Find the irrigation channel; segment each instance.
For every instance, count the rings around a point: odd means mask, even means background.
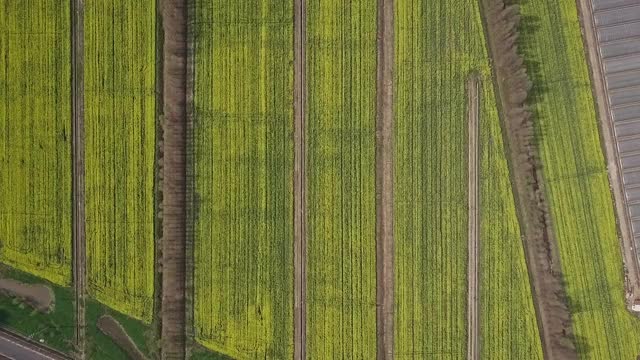
[[[479,359],[479,343],[478,339],[479,331],[478,317],[479,289],[478,283],[479,277],[479,237],[478,233],[479,229],[478,175],[479,169],[478,165],[479,155],[479,80],[477,76],[472,75],[467,82],[468,102],[469,147],[468,150],[468,218],[468,312],[468,317],[467,321],[468,327],[467,359],[472,360]]]

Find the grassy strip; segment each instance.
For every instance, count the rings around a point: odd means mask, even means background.
[[[238,358],[291,358],[293,354],[293,101],[293,3],[277,0],[197,0],[195,6],[195,46],[194,123],[195,223],[194,326],[196,340],[210,349]]]
[[[147,322],[152,319],[154,287],[154,197],[155,115],[155,1],[96,0],[85,4],[85,128],[86,140],[86,212],[87,266],[89,292],[91,296],[117,310]]]
[[[0,276],[9,278],[30,284],[44,284],[51,287],[55,295],[55,303],[53,311],[47,314],[40,313],[28,306],[8,297],[0,296],[0,326],[6,327],[35,340],[44,340],[44,344],[66,353],[71,353],[75,325],[73,304],[74,296],[71,288],[63,287],[32,275],[0,264]]]
[[[377,13],[375,0],[361,0],[346,2],[339,0],[307,1],[307,86],[308,90],[307,137],[308,234],[307,245],[307,353],[309,358],[376,358],[376,278],[375,197],[376,25]]]
[[[480,291],[481,357],[487,359],[542,358],[542,354],[513,197],[493,88],[478,3],[469,0],[443,1],[423,3],[396,2],[396,83],[395,106],[396,117],[395,140],[396,168],[395,193],[396,291],[396,359],[431,357],[446,359],[461,359],[466,357],[467,178],[467,123],[465,82],[472,71],[479,72],[482,79],[480,134],[481,147],[480,180]]]
[[[87,346],[87,358],[94,360],[127,359],[127,354],[106,335],[99,330],[97,326],[98,319],[103,315],[107,314],[113,317],[123,326],[127,333],[142,353],[149,355],[157,354],[159,349],[154,339],[154,333],[151,327],[143,322],[125,315],[110,308],[94,300],[89,300],[86,304],[86,317],[88,345]]]
[[[0,213],[0,260],[14,267],[34,274],[60,285],[68,285],[71,280],[71,133],[70,14],[70,2],[61,0],[38,1],[1,1],[0,6],[0,94]]]
[[[632,359],[640,353],[640,340],[636,335],[640,330],[640,322],[626,311],[624,300],[622,257],[616,230],[615,218],[605,162],[600,142],[596,115],[575,0],[546,1],[528,1],[522,4],[523,28],[521,43],[528,69],[534,83],[533,96],[537,135],[555,234],[559,248],[580,358],[607,359]]]

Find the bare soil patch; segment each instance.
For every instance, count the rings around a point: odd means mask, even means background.
[[[110,316],[104,315],[98,319],[97,325],[98,329],[106,335],[126,353],[131,360],[147,360],[143,353],[139,350],[131,338],[127,335],[126,331],[117,320]]]
[[[377,312],[377,359],[393,359],[394,351],[394,251],[393,216],[394,197],[393,188],[393,80],[394,57],[394,0],[378,0],[377,39],[377,91],[376,136],[376,234]]]
[[[54,309],[55,301],[55,296],[53,290],[48,286],[41,284],[27,284],[11,279],[0,279],[0,293],[4,294],[4,295],[17,298],[31,306],[40,312],[47,313]]]
[[[159,207],[162,214],[162,265],[161,332],[162,344],[161,359],[184,359],[186,355],[186,300],[185,296],[186,274],[186,250],[187,246],[186,235],[187,177],[186,173],[187,155],[187,70],[188,32],[187,21],[188,5],[186,0],[163,0],[162,5],[162,20],[164,32],[163,57],[162,61],[163,69],[163,140],[164,148],[162,160],[162,202]]]

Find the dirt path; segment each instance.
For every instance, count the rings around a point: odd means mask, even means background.
[[[479,80],[474,74],[467,82],[468,102],[469,145],[468,152],[468,196],[469,200],[468,207],[468,215],[469,217],[468,230],[468,317],[467,321],[468,327],[468,332],[467,359],[472,360],[479,359],[479,325],[478,321],[479,317],[478,311],[479,293],[478,285],[479,269],[479,206],[478,197],[479,169],[478,165],[479,151]]]
[[[73,276],[75,303],[75,319],[76,323],[74,341],[76,355],[77,359],[86,359],[85,344],[86,261],[85,222],[85,213],[84,144],[84,4],[84,0],[73,0],[72,5],[72,120],[72,151],[73,173],[72,179],[73,217],[72,233],[73,243]]]
[[[306,163],[305,114],[306,103],[305,58],[306,34],[306,7],[305,0],[294,0],[294,7],[294,130],[294,240],[294,355],[294,359],[299,360],[306,359]]]
[[[582,25],[584,42],[588,54],[587,58],[590,66],[594,93],[596,100],[598,115],[600,121],[601,135],[607,160],[607,167],[613,194],[621,240],[621,245],[624,259],[626,282],[625,287],[628,307],[632,305],[633,300],[640,295],[640,268],[636,256],[636,250],[630,219],[627,211],[622,178],[620,173],[621,165],[614,136],[614,127],[609,104],[604,76],[604,71],[598,50],[598,45],[591,2],[590,0],[577,0]]]
[[[376,149],[376,236],[377,308],[377,359],[393,359],[394,347],[394,280],[393,187],[393,76],[394,54],[394,0],[378,0],[377,53],[377,82]]]
[[[163,256],[161,332],[162,340],[161,359],[184,359],[186,339],[185,317],[186,247],[186,209],[187,183],[186,179],[187,113],[186,105],[187,71],[187,0],[164,0],[163,5],[164,47],[163,52],[163,98],[164,118],[163,199],[163,228],[162,251]]]

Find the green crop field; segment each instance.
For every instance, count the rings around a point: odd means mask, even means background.
[[[98,0],[85,2],[85,85],[86,210],[87,271],[90,294],[103,303],[134,318],[150,321],[152,316],[154,285],[154,191],[156,110],[155,95],[155,0],[136,1],[118,0]]]
[[[376,357],[376,306],[375,165],[376,59],[376,0],[359,0],[347,2],[341,0],[307,1],[307,89],[307,194],[308,212],[307,237],[307,356],[312,359],[326,359],[347,358],[371,359]]]
[[[600,143],[598,125],[575,1],[571,0],[526,1],[522,6],[524,25],[522,43],[528,67],[534,82],[533,102],[547,195],[550,205],[553,225],[559,249],[580,358],[601,359],[631,359],[640,354],[640,322],[627,312],[624,301],[623,263],[605,162]]]
[[[428,2],[396,2],[395,179],[395,215],[396,277],[395,354],[397,359],[429,358],[446,359],[466,359],[467,331],[466,325],[468,200],[467,189],[467,99],[465,87],[468,76],[474,71],[480,73],[482,81],[481,111],[480,214],[480,348],[484,359],[542,358],[533,305],[499,123],[478,2],[469,0],[444,1]]]
[[[194,239],[195,243],[194,322],[196,340],[212,350],[237,358],[271,358],[284,359],[293,357],[293,50],[293,2],[274,0],[198,0],[195,5],[193,21],[195,25],[194,134],[193,164],[195,195]]]
[[[483,100],[480,127],[481,146],[480,189],[481,222],[480,237],[480,312],[481,358],[490,360],[505,359],[543,359],[541,344],[526,264],[520,229],[516,212],[500,125],[496,112],[496,101],[491,87],[488,69],[485,68]]]
[[[0,1],[0,101],[0,222],[0,261],[63,286],[71,282],[71,118],[70,9],[68,1],[58,0],[40,1]]]

